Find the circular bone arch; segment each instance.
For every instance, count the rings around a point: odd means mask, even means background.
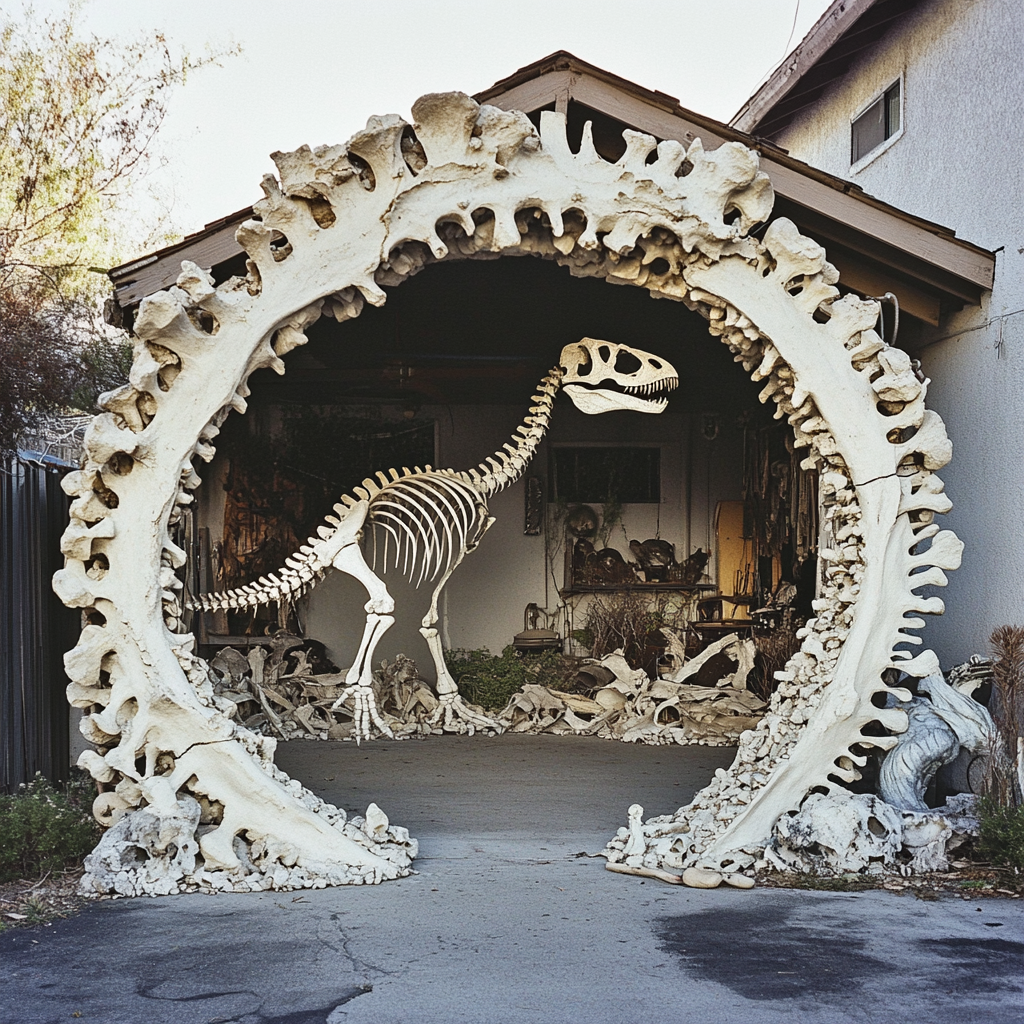
[[[274,767],[274,740],[247,730],[223,712],[181,617],[183,552],[167,533],[200,481],[192,460],[211,460],[219,427],[232,410],[245,412],[248,376],[262,366],[284,373],[283,356],[306,341],[303,330],[323,314],[343,321],[385,301],[384,290],[435,261],[520,252],[554,259],[575,274],[629,283],[697,310],[788,421],[827,498],[835,550],[823,550],[824,587],[763,721],[741,737],[736,760],[675,816],[670,831],[687,836],[682,865],[749,871],[781,815],[798,809],[807,796],[857,779],[865,746],[889,748],[906,725],[905,711],[879,708],[872,698],[890,691],[881,676],[891,666],[925,677],[936,661],[931,651],[909,658],[924,613],[942,613],[941,599],[917,595],[959,564],[962,543],[931,521],[951,506],[935,473],[951,451],[940,417],[924,408],[926,388],[904,352],[887,346],[875,332],[878,304],[840,293],[823,249],[783,218],[773,221],[759,240],[747,233],[770,216],[774,193],[755,153],[734,142],[710,152],[626,130],[626,153],[613,165],[595,152],[588,126],[577,154],[567,144],[564,115],[544,111],[539,133],[523,113],[483,106],[461,93],[424,95],[413,107],[414,128],[397,116],[376,117],[345,145],[274,154],[280,177],[263,179],[264,198],[236,235],[249,256],[247,276],[218,285],[195,265],[184,264],[177,286],[144,299],[139,311],[130,383],[108,395],[87,433],[85,468],[64,478],[73,500],[54,589],[66,604],[87,612],[80,642],[66,657],[70,702],[85,711],[81,730],[96,747],[82,763],[110,791],[102,808],[111,826],[87,864],[86,884],[100,891],[171,893],[200,884],[227,889],[289,888],[378,881],[408,874],[416,843],[372,804],[367,820],[350,819]]]

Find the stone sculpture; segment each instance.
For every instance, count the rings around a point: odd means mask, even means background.
[[[583,413],[596,414],[619,409],[658,414],[667,406],[667,395],[679,384],[675,369],[665,360],[624,345],[587,338],[564,347],[557,366],[541,381],[529,412],[509,444],[470,472],[416,467],[377,473],[377,481],[367,477],[354,496],[344,495],[315,537],[286,561],[286,567],[252,585],[200,598],[203,610],[251,607],[298,596],[312,588],[330,567],[346,572],[361,582],[369,595],[366,624],[357,655],[334,707],[355,701],[355,738],[370,738],[374,726],[389,738],[394,734],[377,710],[372,685],[373,658],[377,644],[393,622],[394,601],[382,581],[366,563],[359,544],[365,528],[373,531],[376,555],[378,532],[383,538],[383,566],[387,571],[390,539],[395,564],[420,584],[426,579],[438,580],[420,630],[428,645],[435,668],[439,703],[429,724],[451,729],[460,721],[470,733],[477,728],[502,730],[499,723],[468,708],[447,668],[437,626],[439,597],[443,588],[467,553],[473,552],[494,520],[488,515],[488,498],[521,478],[548,430],[555,396],[561,387]]]
[[[184,796],[210,803],[210,826],[196,829],[203,871],[221,872],[228,884],[304,885],[395,877],[407,870],[409,848],[397,862],[379,855],[379,843],[337,829],[338,813],[273,767],[273,742],[234,723],[181,619],[183,551],[168,532],[201,481],[192,461],[211,459],[220,425],[232,411],[245,412],[248,375],[264,366],[283,372],[286,353],[305,342],[304,329],[323,314],[344,321],[387,299],[385,290],[437,261],[521,253],[555,260],[575,274],[644,288],[653,296],[687,303],[750,372],[816,468],[835,546],[823,552],[823,589],[764,719],[741,737],[737,759],[675,817],[679,866],[745,871],[760,857],[780,816],[798,810],[811,790],[831,791],[857,776],[869,746],[891,748],[908,721],[904,709],[875,707],[874,694],[911,695],[887,686],[882,674],[894,665],[923,678],[906,645],[919,642],[920,613],[941,613],[942,601],[917,594],[960,563],[961,543],[931,521],[951,506],[936,475],[951,452],[941,420],[923,406],[927,387],[905,354],[877,336],[878,303],[840,294],[823,249],[782,218],[751,234],[770,217],[774,193],[755,152],[731,141],[714,150],[626,130],[624,155],[612,164],[596,153],[588,127],[576,152],[568,145],[564,114],[542,111],[539,133],[524,114],[481,105],[461,93],[425,95],[413,105],[414,125],[394,116],[375,118],[345,145],[274,154],[280,177],[264,179],[265,197],[236,234],[248,257],[248,274],[217,284],[202,268],[186,263],[176,286],[144,299],[135,322],[135,356],[128,384],[106,395],[87,433],[83,466],[63,479],[73,502],[54,590],[88,622],[67,659],[70,701],[83,710],[82,731],[97,749],[84,762],[127,814],[180,815]],[[178,797],[159,800],[155,784]]]

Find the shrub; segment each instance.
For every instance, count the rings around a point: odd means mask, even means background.
[[[469,702],[490,710],[502,709],[511,697],[527,683],[536,683],[556,689],[566,689],[578,666],[577,660],[550,651],[520,655],[512,645],[505,647],[500,656],[493,656],[488,649],[469,650],[456,649],[445,652],[446,664],[462,695]]]
[[[77,782],[70,783],[64,792],[56,789],[38,772],[33,781],[20,786],[16,793],[0,796],[0,882],[36,876],[49,871],[58,871],[79,861],[97,843],[101,830],[90,813],[85,786]]]
[[[990,796],[982,799],[979,806],[980,834],[975,846],[976,851],[995,865],[1020,870],[1024,869],[1024,807],[1011,807],[1002,805]]]

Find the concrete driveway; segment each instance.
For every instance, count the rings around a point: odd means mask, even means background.
[[[326,798],[360,811],[371,798],[422,840],[417,876],[377,886],[294,893],[147,898],[96,903],[75,919],[0,935],[0,1023],[47,1024],[79,1019],[97,1024],[416,1024],[464,1022],[555,1024],[691,1021],[736,1024],[915,1021],[924,1024],[1007,1024],[1023,1020],[1024,921],[1019,900],[945,898],[931,903],[886,892],[832,893],[785,890],[691,890],[606,873],[601,860],[578,855],[598,851],[636,800],[651,814],[672,811],[731,758],[731,750],[629,746],[589,738],[514,737],[443,737],[424,742],[354,744],[292,743],[279,750],[280,765]]]

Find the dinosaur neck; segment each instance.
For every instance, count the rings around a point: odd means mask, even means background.
[[[511,443],[505,445],[478,467],[479,479],[474,481],[475,485],[489,497],[520,479],[534,456],[549,426],[555,397],[561,385],[563,371],[557,366],[544,377],[538,387],[528,414],[512,436]]]

